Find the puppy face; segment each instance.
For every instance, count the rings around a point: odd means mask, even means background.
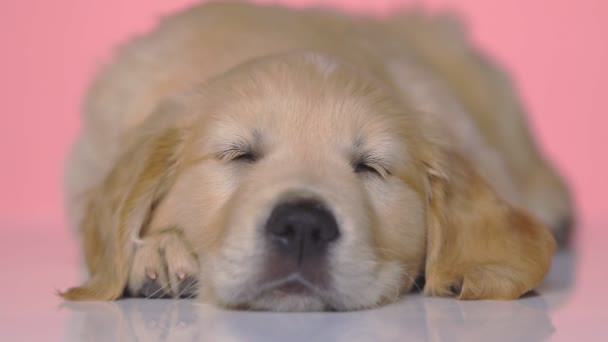
[[[421,270],[425,246],[424,199],[412,149],[418,144],[406,111],[377,86],[347,67],[310,54],[255,61],[213,81],[187,100],[186,108],[200,118],[188,153],[190,161],[161,205],[153,225],[175,225],[182,228],[201,259],[201,298],[224,306],[279,310],[353,309],[370,307],[395,298],[413,285],[413,280]]]
[[[413,286],[414,278],[423,272],[426,278],[424,294],[472,299],[515,299],[538,285],[548,271],[555,243],[547,228],[521,210],[507,205],[478,173],[474,165],[450,146],[431,120],[414,109],[421,104],[402,103],[387,84],[328,57],[309,53],[294,53],[251,61],[216,77],[195,90],[168,101],[146,120],[104,181],[91,192],[83,226],[85,249],[92,276],[88,282],[62,294],[65,298],[79,300],[111,300],[120,297],[127,284],[139,238],[155,232],[178,231],[199,259],[199,298],[224,307],[279,311],[348,310],[367,308],[393,301]]]

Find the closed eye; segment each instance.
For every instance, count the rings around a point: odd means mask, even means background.
[[[369,148],[367,145],[367,141],[365,137],[359,136],[355,141],[353,148],[353,154],[351,158],[351,164],[354,172],[362,177],[373,176],[379,176],[386,180],[392,173],[391,169],[384,154]]]
[[[251,163],[256,162],[259,158],[257,154],[253,152],[244,149],[238,148],[232,148],[222,152],[217,155],[218,159],[223,160],[228,162]]]
[[[257,162],[262,156],[260,151],[260,147],[262,144],[262,136],[259,130],[253,130],[249,136],[236,136],[233,141],[223,146],[223,150],[217,154],[217,158],[223,161],[232,163],[251,164]]]
[[[385,177],[387,172],[385,170],[378,166],[368,163],[364,162],[360,162],[354,165],[354,169],[355,173],[360,174],[366,174],[375,175],[383,177]]]
[[[232,158],[231,161],[240,162],[252,163],[256,162],[258,158],[257,157],[254,153],[250,152],[244,152],[242,153],[237,155]]]

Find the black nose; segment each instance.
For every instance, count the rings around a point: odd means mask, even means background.
[[[288,202],[277,205],[272,212],[266,224],[266,230],[268,238],[275,247],[284,254],[297,259],[299,265],[307,258],[321,256],[325,253],[329,244],[337,239],[340,235],[335,218],[329,210],[319,202],[310,200],[304,201]]]

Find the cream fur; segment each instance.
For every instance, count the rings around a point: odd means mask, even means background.
[[[276,7],[224,3],[200,5],[164,19],[159,28],[124,45],[92,85],[84,107],[82,132],[71,154],[66,171],[67,206],[71,224],[83,234],[85,254],[93,278],[83,286],[64,293],[65,298],[108,300],[117,298],[125,287],[135,295],[147,278],[158,277],[167,295],[178,297],[184,276],[197,277],[200,299],[226,307],[289,311],[367,308],[394,301],[413,287],[413,279],[423,272],[427,274],[426,294],[479,298],[513,299],[536,286],[546,274],[555,245],[548,228],[572,215],[568,191],[559,177],[541,157],[526,127],[520,105],[503,73],[469,45],[461,25],[454,18],[406,12],[385,19],[357,18],[321,10],[292,10]],[[279,297],[265,290],[258,277],[264,268],[265,244],[260,228],[276,203],[289,197],[311,197],[327,203],[336,217],[342,236],[332,249],[329,267],[331,287],[316,290],[316,295]],[[378,174],[355,174],[351,165],[356,158],[367,158]],[[256,154],[255,164],[231,160],[246,149]]]

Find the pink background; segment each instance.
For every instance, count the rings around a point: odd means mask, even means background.
[[[0,227],[64,229],[61,189],[62,163],[69,145],[77,132],[80,101],[84,90],[93,73],[109,56],[113,46],[135,33],[149,29],[159,16],[193,2],[184,0],[114,0],[94,1],[72,0],[5,0],[0,3],[0,44],[2,48],[0,68],[0,154],[3,160],[0,170]],[[605,175],[608,170],[604,133],[608,123],[608,95],[606,91],[608,51],[607,25],[603,23],[608,17],[608,0],[513,0],[509,1],[463,0],[395,1],[337,0],[323,3],[362,12],[384,12],[393,8],[421,2],[434,9],[447,7],[456,9],[467,17],[475,40],[512,70],[530,112],[530,120],[544,149],[573,184],[580,214],[585,222],[606,222],[603,196],[607,189]],[[322,3],[322,1],[279,1],[300,5]],[[597,231],[603,224],[592,224],[589,228]]]

